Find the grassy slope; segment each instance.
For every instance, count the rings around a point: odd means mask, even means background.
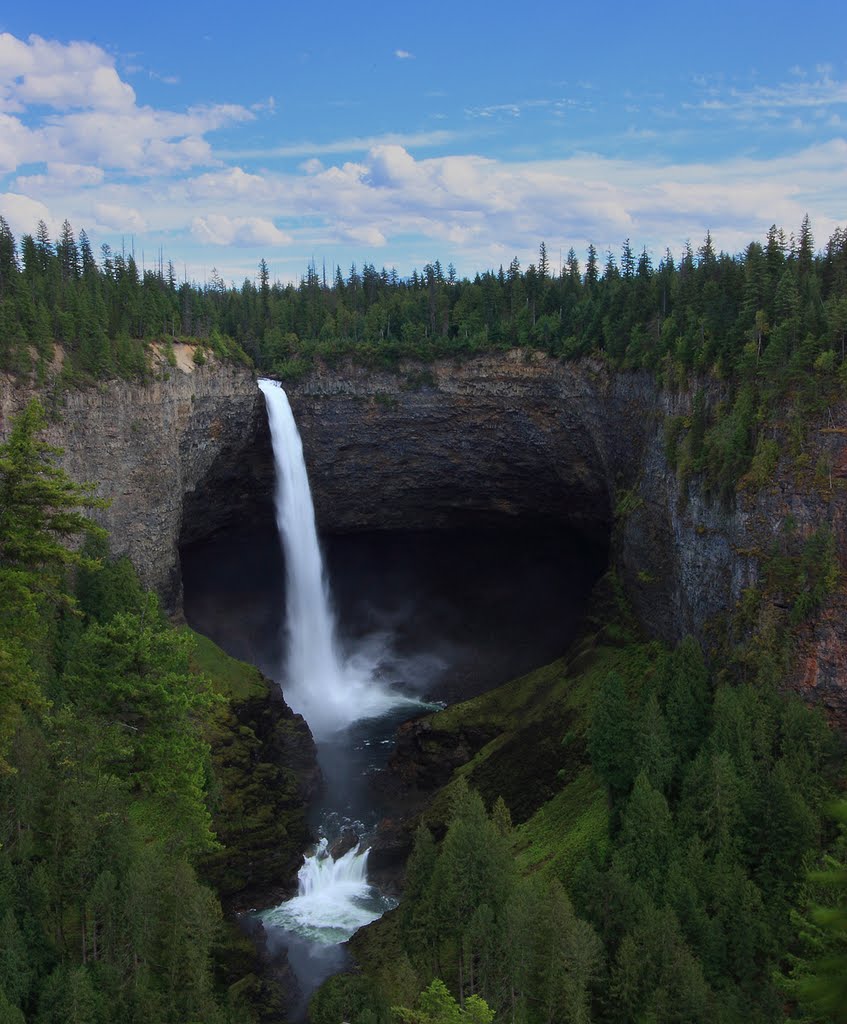
[[[443,834],[449,814],[451,794],[459,776],[480,791],[489,807],[502,794],[515,821],[515,857],[522,873],[541,872],[566,884],[579,864],[593,850],[602,853],[608,841],[609,816],[606,792],[590,767],[587,749],[588,712],[591,696],[605,674],[615,669],[628,681],[643,677],[655,654],[654,648],[637,641],[607,579],[595,596],[595,615],[588,625],[589,633],[571,649],[567,656],[483,695],[433,715],[433,730],[458,732],[472,727],[490,731],[496,725],[498,734],[467,763],[455,771],[452,780],[436,794],[421,817],[437,835]],[[399,916],[394,912],[356,934],[350,943],[351,953],[368,975],[383,971],[400,957]]]
[[[242,701],[254,698],[262,699],[267,695],[268,683],[257,668],[229,656],[211,640],[201,634],[194,632],[195,644],[192,660],[192,666],[196,671],[205,675],[210,681],[215,692],[231,700]]]
[[[576,645],[569,655],[478,698],[454,706],[433,716],[433,727],[443,731],[471,726],[489,727],[495,724],[502,730],[466,764],[455,771],[452,781],[437,793],[422,818],[436,833],[443,831],[449,811],[451,792],[459,776],[480,792],[489,806],[502,795],[516,823],[516,857],[524,872],[543,870],[565,881],[590,849],[605,846],[608,828],[606,789],[599,783],[589,765],[586,744],[589,698],[605,674],[614,669],[627,677],[644,671],[652,655],[649,647],[633,642],[617,645],[604,636],[593,636]]]

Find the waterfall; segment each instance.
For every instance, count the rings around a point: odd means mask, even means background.
[[[322,839],[313,855],[307,857],[298,875],[298,895],[262,915],[266,924],[284,928],[323,944],[345,941],[359,928],[377,919],[394,903],[381,896],[367,881],[367,850],[361,851],[357,845],[335,861],[327,850],[327,839]]]
[[[259,380],[259,386],[266,400],[277,480],[275,501],[277,524],[285,553],[287,642],[285,660],[285,698],[293,709],[304,716],[316,738],[326,737],[359,718],[376,717],[395,705],[408,701],[376,680],[378,665],[361,650],[347,659],[340,652],[328,584],[316,531],[314,511],[300,436],[285,392],[276,381]]]

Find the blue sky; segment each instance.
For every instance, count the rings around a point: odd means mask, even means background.
[[[590,241],[603,253],[628,238],[656,255],[700,242],[709,229],[718,246],[734,253],[775,223],[795,232],[807,211],[820,244],[847,216],[847,4],[821,3],[569,4],[456,3],[438,8],[415,3],[230,5],[191,2],[140,5],[41,3],[35,11],[0,14],[0,210],[19,236],[43,218],[54,233],[65,217],[99,244],[128,245],[151,264],[159,250],[200,282],[215,269],[227,281],[253,277],[263,256],[275,277],[296,280],[309,263],[395,265],[402,274],[437,258],[467,274],[517,258],[526,266],[544,239],[553,262],[572,245],[581,257]]]

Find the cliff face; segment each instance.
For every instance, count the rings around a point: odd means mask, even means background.
[[[454,526],[489,521],[526,527],[539,520],[564,524],[602,541],[608,538],[612,517],[610,481],[632,473],[645,443],[648,426],[642,411],[655,405],[655,391],[646,377],[610,378],[598,364],[565,365],[512,353],[498,357],[482,357],[465,364],[440,363],[428,370],[412,369],[394,374],[353,369],[320,371],[288,390],[303,439],[320,525],[333,529]]]
[[[787,429],[777,424],[774,436],[784,453],[770,484],[755,491],[740,491],[732,509],[706,498],[700,481],[691,481],[683,492],[665,456],[664,417],[690,412],[690,396],[664,393],[647,374],[609,373],[600,362],[559,363],[542,355],[513,352],[457,364],[443,362],[425,370],[413,366],[391,373],[351,368],[318,370],[288,390],[303,439],[318,518],[324,530],[446,526],[492,521],[528,529],[537,521],[561,523],[599,540],[611,537],[614,555],[639,619],[650,633],[674,643],[690,632],[709,645],[717,640],[745,591],[759,582],[763,560],[783,536],[789,518],[799,539],[828,524],[833,528],[840,564],[847,562],[847,446],[841,425],[847,418],[847,406],[832,411],[826,423],[811,424],[802,460],[787,456]],[[821,612],[802,629],[803,655],[792,684],[847,724],[847,601],[840,586]],[[798,472],[802,464],[831,466],[828,478],[814,482],[810,471]]]
[[[639,618],[656,634],[673,641],[690,632],[708,645],[733,636],[731,615],[740,607],[749,588],[758,590],[762,622],[774,611],[785,608],[786,594],[764,587],[765,565],[774,552],[801,549],[803,541],[822,528],[831,530],[841,575],[847,566],[847,429],[847,403],[842,403],[816,422],[810,422],[801,447],[792,443],[788,423],[777,421],[770,429],[781,455],[769,481],[760,487],[741,486],[730,509],[705,497],[701,480],[693,480],[682,490],[664,455],[664,437],[661,427],[651,433],[642,455],[634,510],[623,523],[618,543],[628,591]],[[799,627],[800,657],[790,669],[789,684],[810,702],[817,703],[843,727],[847,727],[847,593],[842,579],[821,608]],[[666,414],[690,413],[690,396],[661,395],[659,400]]]
[[[108,529],[114,554],[130,556],[145,586],[157,590],[169,608],[178,607],[181,600],[178,549],[181,537],[224,525],[229,517],[251,514],[250,473],[255,460],[253,450],[265,410],[252,373],[248,368],[211,361],[196,367],[183,351],[177,367],[160,366],[155,379],[144,385],[114,380],[91,388],[60,392],[21,386],[10,378],[0,377],[0,439],[6,435],[11,418],[36,394],[46,406],[51,419],[47,440],[65,450],[59,463],[75,479],[97,481],[99,495],[110,500],[110,507],[95,516]],[[211,476],[219,486],[217,490],[205,483]]]
[[[381,373],[356,367],[320,368],[287,389],[302,436],[320,527],[328,531],[492,524],[530,530],[537,522],[561,524],[600,540],[612,539],[615,556],[639,617],[649,632],[673,642],[689,632],[707,640],[719,616],[731,610],[760,575],[761,562],[791,515],[800,537],[827,523],[833,527],[842,564],[847,556],[847,446],[843,429],[847,407],[838,409],[806,438],[806,463],[831,467],[823,483],[799,472],[795,460],[783,457],[771,484],[753,493],[741,492],[731,510],[706,500],[696,480],[683,493],[664,456],[664,415],[685,413],[687,399],[662,392],[647,374],[609,373],[601,362],[560,363],[537,353],[514,352]],[[273,465],[262,397],[249,370],[210,362],[199,368],[184,359],[146,387],[120,382],[61,396],[49,440],[64,447],[63,465],[76,479],[95,479],[113,505],[102,515],[117,554],[129,554],[147,585],[155,587],[173,609],[181,599],[178,547],[235,523],[271,520]],[[847,608],[840,589],[803,633],[803,656],[796,685],[847,722]],[[0,437],[31,392],[0,379]]]

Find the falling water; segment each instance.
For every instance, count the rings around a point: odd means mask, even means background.
[[[264,924],[284,928],[322,944],[338,943],[346,940],[359,928],[379,918],[394,903],[381,895],[367,882],[367,850],[363,851],[357,846],[334,860],[327,850],[327,840],[322,838],[314,855],[307,858],[298,875],[298,895],[279,906],[263,914]]]
[[[269,420],[277,480],[276,501],[277,524],[285,553],[287,642],[285,673],[285,695],[290,707],[303,714],[316,738],[328,736],[358,719],[378,716],[407,699],[393,692],[376,678],[378,663],[361,650],[348,657],[341,655],[337,639],[335,622],[316,529],[314,512],[301,441],[286,394],[277,381],[259,380],[259,386],[265,397]]]

